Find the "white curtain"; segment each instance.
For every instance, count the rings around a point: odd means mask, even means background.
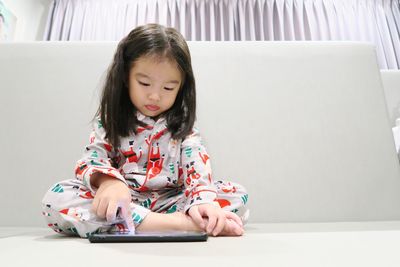
[[[175,28],[181,32],[187,40],[208,40],[213,41],[236,40],[240,41],[251,40],[345,40],[373,42],[376,46],[379,64],[382,69],[400,69],[400,0],[53,0],[48,19],[44,40],[119,40],[135,27],[147,23],[154,22]]]

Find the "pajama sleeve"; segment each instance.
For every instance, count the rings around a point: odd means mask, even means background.
[[[90,180],[93,174],[98,173],[102,173],[109,176],[119,179],[127,184],[124,178],[119,171],[115,168],[115,164],[114,160],[117,156],[116,153],[110,144],[105,141],[105,130],[102,125],[100,118],[96,118],[92,126],[92,131],[90,137],[89,145],[86,146],[85,151],[82,158],[77,162],[75,169],[75,174],[77,178],[83,182],[83,184],[93,192],[95,192],[96,189],[91,186]]]
[[[183,140],[181,147],[181,163],[184,177],[185,193],[187,200],[184,209],[185,214],[192,206],[207,203],[213,203],[216,199],[217,195],[215,187],[212,180],[212,174],[210,160],[197,129],[194,127],[192,133]]]

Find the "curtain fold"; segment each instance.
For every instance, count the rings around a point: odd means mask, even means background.
[[[154,22],[175,28],[181,32],[188,41],[195,40],[211,41],[280,40],[344,40],[372,42],[376,45],[379,64],[382,69],[400,69],[400,0],[52,0],[44,36],[44,40],[92,40],[119,40],[123,37],[132,29],[139,25]]]

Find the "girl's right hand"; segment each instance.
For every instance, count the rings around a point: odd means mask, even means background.
[[[103,175],[101,177],[97,177],[96,181],[99,187],[94,197],[92,205],[92,211],[96,214],[101,218],[105,218],[108,222],[113,223],[115,221],[118,209],[119,207],[122,216],[126,221],[129,230],[134,230],[134,227],[130,205],[131,201],[131,195],[128,187],[121,181],[119,179]]]

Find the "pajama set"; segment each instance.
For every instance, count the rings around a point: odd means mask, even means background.
[[[127,225],[118,213],[114,222],[109,222],[97,216],[91,209],[93,199],[97,189],[91,186],[90,179],[94,173],[102,173],[120,180],[129,187],[132,198],[130,205],[135,228],[139,225],[150,211],[162,213],[186,212],[194,205],[205,203],[218,203],[223,210],[233,211],[246,223],[249,213],[246,204],[249,196],[243,186],[233,182],[213,180],[209,157],[201,140],[198,130],[194,127],[191,134],[182,140],[172,139],[164,118],[160,118],[156,121],[138,112],[136,117],[147,125],[143,127],[139,126],[136,134],[121,138],[120,148],[115,149],[105,141],[105,131],[99,118],[95,120],[89,143],[86,147],[83,157],[77,162],[75,170],[76,178],[59,182],[52,186],[45,195],[42,201],[43,213],[49,226],[56,232],[71,235],[86,237],[94,233],[110,231],[126,231]]]

